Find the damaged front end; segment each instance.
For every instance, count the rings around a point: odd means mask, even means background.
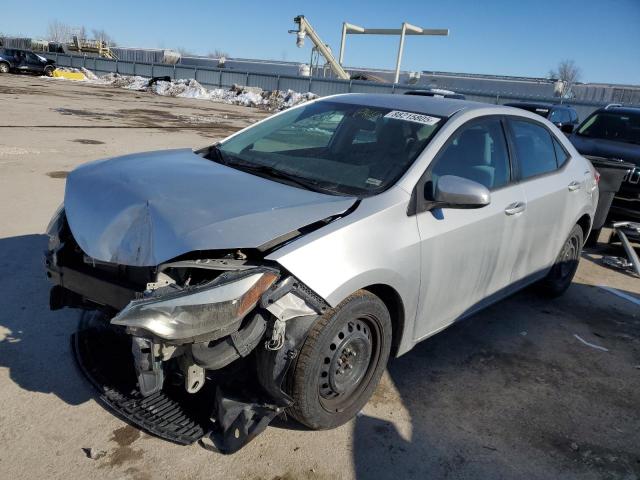
[[[74,350],[81,369],[100,390],[100,398],[120,416],[155,435],[184,445],[208,436],[219,451],[233,453],[251,440],[293,402],[283,387],[285,375],[301,346],[312,323],[329,305],[276,263],[265,261],[259,251],[218,251],[189,254],[153,267],[129,266],[99,261],[87,256],[75,241],[61,208],[48,227],[49,245],[45,258],[48,275],[54,284],[50,298],[51,309],[69,307],[85,309],[79,331],[74,337]]]

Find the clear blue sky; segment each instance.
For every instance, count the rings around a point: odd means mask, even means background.
[[[294,28],[293,16],[304,14],[336,53],[339,48],[341,22],[346,21],[367,27],[398,27],[403,20],[426,28],[450,28],[450,37],[408,37],[402,68],[409,70],[429,70],[533,76],[544,76],[563,59],[573,59],[582,70],[582,81],[640,84],[640,0],[461,0],[279,1],[240,0],[235,2],[172,0],[102,1],[3,0],[0,18],[0,32],[38,37],[46,33],[48,22],[55,19],[76,26],[105,29],[123,46],[175,48],[183,47],[201,55],[220,47],[234,57],[309,61],[310,41],[301,49],[296,49],[294,38],[286,30]],[[389,68],[394,66],[397,44],[396,37],[350,36],[344,61],[347,65]]]

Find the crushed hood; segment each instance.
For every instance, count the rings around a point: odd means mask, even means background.
[[[102,261],[134,266],[154,266],[183,254],[198,250],[256,248],[307,225],[348,210],[356,202],[355,198],[322,194],[269,180],[210,161],[186,149],[180,149],[136,154],[88,163],[72,171],[68,176],[65,194],[65,212],[72,234],[79,245],[88,256]]]

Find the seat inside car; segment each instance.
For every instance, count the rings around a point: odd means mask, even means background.
[[[492,141],[488,131],[483,127],[478,126],[464,131],[446,148],[433,171],[435,176],[450,175],[455,175],[475,181],[489,188],[497,184],[503,184],[502,179],[496,179],[496,171],[494,160]]]

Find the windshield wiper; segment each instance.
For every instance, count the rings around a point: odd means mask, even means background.
[[[219,147],[219,142],[209,147],[208,151],[205,157],[210,160],[224,165],[228,165],[228,161],[226,155],[222,153],[221,149]]]

